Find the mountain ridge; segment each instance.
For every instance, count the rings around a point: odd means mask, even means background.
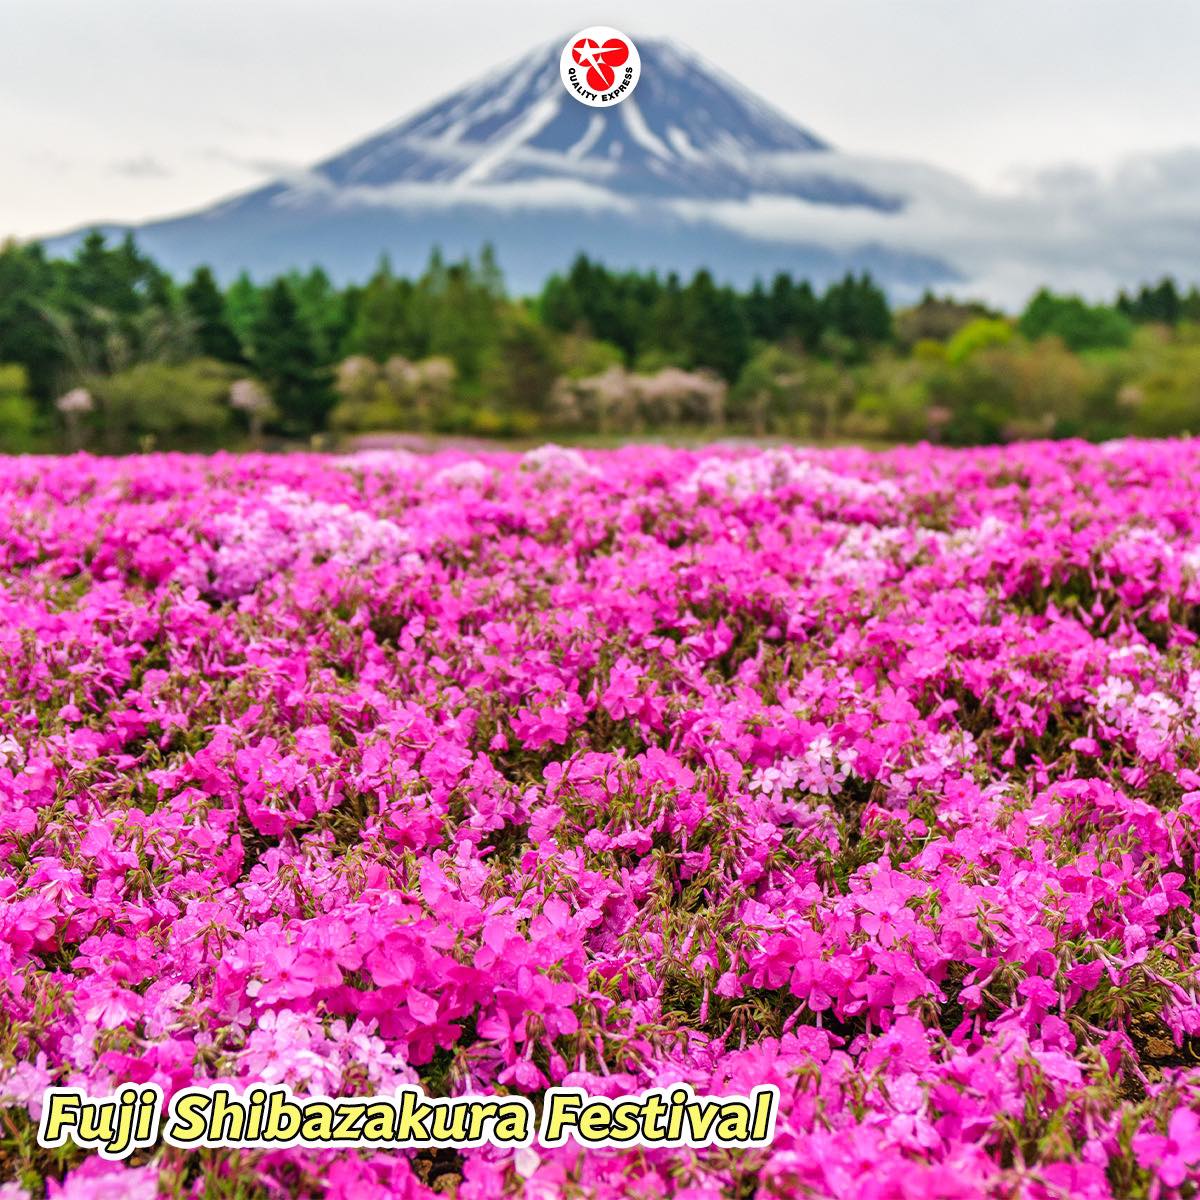
[[[903,212],[909,198],[847,174],[832,146],[687,49],[660,39],[637,39],[643,72],[635,92],[611,109],[591,109],[572,98],[558,79],[558,47],[548,43],[297,173],[179,216],[135,225],[101,225],[109,233],[132,232],[142,247],[176,272],[208,261],[223,278],[245,269],[258,276],[320,261],[336,279],[363,278],[385,252],[401,270],[417,270],[435,243],[453,256],[492,242],[509,281],[518,290],[531,290],[580,251],[614,266],[689,272],[702,265],[734,283],[777,269],[827,279],[850,270],[870,270],[900,295],[958,278],[954,268],[935,256],[874,239],[850,247],[749,233],[705,219],[705,205],[744,205],[763,197],[780,198],[817,210],[861,210],[885,217]],[[84,230],[46,240],[52,251],[69,250]]]

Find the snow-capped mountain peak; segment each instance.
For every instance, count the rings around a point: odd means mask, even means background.
[[[369,200],[371,191],[405,185],[438,184],[463,188],[571,181],[631,198],[739,198],[764,190],[794,195],[820,203],[861,204],[880,209],[897,208],[900,199],[821,175],[816,162],[797,172],[796,156],[818,156],[830,147],[692,54],[662,41],[637,39],[643,69],[637,91],[612,109],[597,110],[578,103],[561,85],[558,66],[559,44],[548,45],[317,166],[307,186],[319,182]]]

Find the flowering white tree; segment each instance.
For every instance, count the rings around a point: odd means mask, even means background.
[[[381,365],[369,357],[356,355],[343,360],[336,369],[335,388],[341,400],[331,415],[331,424],[337,429],[356,432],[378,430],[430,429],[439,413],[453,397],[456,372],[453,361],[437,356],[415,362],[397,354]]]
[[[568,427],[583,426],[602,432],[631,429],[636,422],[637,398],[633,376],[622,366],[613,366],[598,374],[580,379],[559,378],[552,391],[550,402],[551,412],[558,422]]]
[[[76,387],[61,395],[55,403],[56,409],[62,414],[66,427],[68,449],[73,452],[79,449],[82,443],[82,418],[94,410],[95,404],[92,395],[86,388]]]
[[[229,394],[229,403],[232,408],[246,414],[249,421],[251,438],[257,444],[261,439],[262,425],[271,408],[270,398],[262,386],[252,379],[238,379],[231,384]]]
[[[562,378],[556,384],[551,396],[551,411],[560,425],[593,427],[601,432],[618,431],[632,432],[647,425],[653,427],[682,423],[715,426],[723,424],[727,386],[718,376],[704,371],[691,372],[670,366],[652,374],[634,374],[619,366],[613,366],[598,374],[578,379]]]
[[[680,423],[716,426],[723,424],[728,386],[720,377],[708,371],[686,371],[676,367],[667,367],[651,375],[639,375],[634,377],[642,414],[650,426]]]

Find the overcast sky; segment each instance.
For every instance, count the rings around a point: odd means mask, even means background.
[[[186,210],[259,183],[277,168],[302,166],[399,118],[505,61],[590,23],[609,23],[630,32],[677,37],[834,145],[850,152],[920,159],[950,169],[987,188],[1019,188],[1032,174],[1066,162],[1107,169],[1129,155],[1200,146],[1199,1],[1187,0],[747,0],[736,5],[614,0],[599,7],[570,0],[419,0],[0,0],[0,234],[35,235],[101,219],[133,220]]]

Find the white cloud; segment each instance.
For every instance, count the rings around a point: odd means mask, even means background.
[[[578,180],[553,178],[495,183],[401,183],[337,187],[319,172],[294,172],[285,181],[289,188],[274,198],[273,203],[281,207],[308,205],[315,198],[325,198],[332,206],[340,208],[371,207],[417,210],[445,209],[465,205],[479,205],[508,211],[534,209],[565,209],[590,211],[633,212],[635,205],[619,193]]]
[[[1023,304],[1033,290],[1048,282],[1057,288],[1109,300],[1117,288],[1169,274],[1190,282],[1200,276],[1200,148],[1129,157],[1108,171],[1065,165],[1019,176],[1004,190],[986,191],[943,171],[920,164],[835,154],[822,156],[821,173],[860,181],[875,189],[907,195],[910,203],[898,214],[814,204],[783,195],[760,194],[744,202],[673,203],[674,212],[689,219],[714,221],[750,236],[847,247],[877,242],[891,247],[933,254],[957,266],[968,279],[958,289],[1009,307]],[[800,155],[789,164],[789,172],[798,176],[816,164]]]
[[[664,202],[676,216],[699,222],[714,222],[746,235],[766,240],[816,244],[844,250],[872,244],[934,256],[955,266],[965,279],[952,290],[1012,309],[1022,306],[1035,289],[1046,284],[1097,299],[1111,299],[1117,289],[1171,274],[1188,284],[1200,276],[1200,148],[1130,157],[1108,171],[1069,165],[1010,175],[1007,186],[988,191],[934,166],[838,153],[771,155],[767,161],[742,165],[768,179],[826,178],[857,181],[878,194],[907,196],[907,205],[897,212],[810,202],[764,191],[745,200]],[[663,202],[632,199],[596,181],[555,177],[509,182],[450,182],[336,186],[320,172],[292,168],[276,176],[288,186],[273,202],[284,208],[323,199],[337,208],[376,207],[426,211],[470,204],[506,211],[537,209],[627,213]]]

